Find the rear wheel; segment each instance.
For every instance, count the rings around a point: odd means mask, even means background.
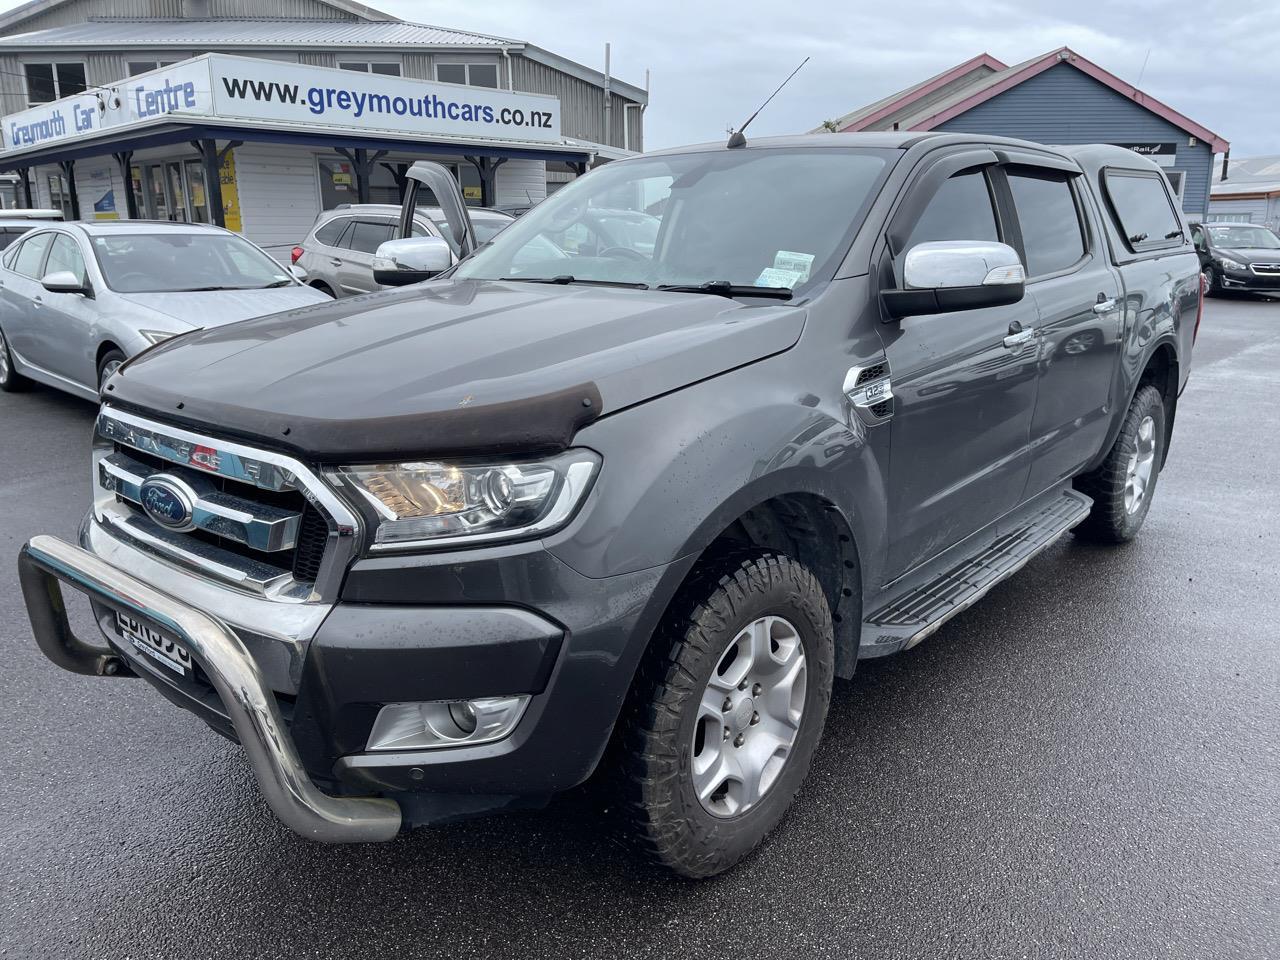
[[[7,341],[2,330],[0,330],[0,390],[8,392],[16,392],[28,386],[28,381],[16,372]]]
[[[1132,401],[1119,435],[1105,461],[1096,469],[1075,479],[1077,489],[1093,498],[1094,504],[1088,518],[1074,530],[1077,536],[1102,542],[1119,543],[1131,540],[1141,528],[1153,499],[1163,457],[1165,438],[1165,412],[1163,398],[1156,388],[1148,385],[1140,388]]]
[[[312,287],[336,299],[336,295],[332,288],[324,282],[316,281],[311,284]]]
[[[653,859],[679,874],[694,878],[712,876],[734,865],[756,847],[784,816],[806,775],[823,728],[832,690],[834,645],[831,617],[823,590],[811,572],[790,557],[758,552],[710,564],[686,586],[651,648],[631,700],[625,737],[624,781],[632,836]]]
[[[126,358],[125,354],[116,348],[106,352],[99,361],[98,370],[98,384],[100,392],[105,386],[107,382],[124,362]]]

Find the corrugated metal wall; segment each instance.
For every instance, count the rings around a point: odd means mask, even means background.
[[[323,67],[336,67],[338,55],[334,52],[326,51],[299,51],[298,56],[298,62],[302,64]]]
[[[519,91],[550,94],[560,98],[563,135],[606,143],[620,147],[624,145],[623,127],[625,98],[615,93],[611,95],[612,113],[608,138],[604,134],[604,94],[601,88],[541,63],[513,54],[512,63],[515,89]],[[642,124],[635,109],[627,119],[631,124],[631,150],[642,150]]]
[[[3,35],[22,33],[79,23],[91,17],[138,18],[179,18],[184,16],[183,0],[74,0],[34,17],[20,22],[3,31]],[[342,20],[356,20],[355,16],[314,0],[269,0],[269,6],[261,0],[209,0],[209,17],[267,17]]]
[[[1041,142],[1066,144],[1095,143],[1172,142],[1178,144],[1174,168],[1185,172],[1183,208],[1190,217],[1204,216],[1208,203],[1208,189],[1213,160],[1209,145],[1199,141],[1193,148],[1185,131],[1067,64],[1058,64],[937,127],[941,130],[1009,136]]]
[[[546,189],[547,175],[545,162],[525,159],[509,159],[498,169],[496,179],[496,201],[497,205],[510,204],[522,204],[528,202],[537,202],[546,198]]]
[[[1228,200],[1212,199],[1209,206],[1209,217],[1230,216],[1234,219],[1242,219],[1247,216],[1249,222],[1262,224],[1266,222],[1268,210],[1266,198]]]
[[[17,55],[0,55],[0,115],[5,115],[25,109],[27,105],[24,84],[22,63]]]

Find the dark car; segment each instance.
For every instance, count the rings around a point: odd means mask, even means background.
[[[634,842],[671,869],[695,878],[723,871],[751,851],[785,815],[816,753],[836,677],[919,643],[1067,532],[1105,544],[1132,540],[1150,510],[1190,365],[1201,303],[1200,266],[1165,176],[1151,161],[1114,145],[1057,148],[977,135],[907,132],[805,136],[687,148],[614,161],[574,181],[479,247],[452,174],[436,163],[411,168],[403,224],[420,183],[433,190],[462,261],[436,236],[392,239],[376,252],[380,283],[424,282],[177,337],[130,361],[107,383],[95,433],[94,501],[77,545],[40,535],[24,546],[19,570],[38,645],[60,667],[94,676],[138,676],[242,745],[269,806],[295,832],[325,841],[387,840],[404,827],[544,803],[607,765]],[[105,641],[90,646],[70,632],[58,582],[89,595]],[[880,776],[831,764],[828,776]]]
[[[1255,224],[1229,222],[1191,223],[1192,235],[1206,280],[1207,294],[1216,296],[1226,291],[1250,292],[1280,295],[1280,237],[1265,226]]]

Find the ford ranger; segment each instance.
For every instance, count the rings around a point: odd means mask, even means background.
[[[481,247],[444,168],[422,162],[410,175],[438,197],[464,260],[454,265],[444,239],[407,236],[380,247],[375,268],[392,289],[181,335],[132,358],[105,386],[95,432],[92,505],[76,545],[37,535],[20,552],[21,581],[37,644],[61,668],[93,676],[138,677],[242,745],[266,802],[290,829],[324,842],[389,840],[405,827],[543,803],[603,768],[623,792],[628,833],[657,860],[684,876],[710,876],[740,861],[777,825],[806,778],[834,687],[862,661],[910,649],[1066,533],[1115,544],[1135,537],[1151,507],[1191,359],[1204,291],[1188,227],[1158,166],[1126,149],[1106,146],[1051,147],[983,136],[907,132],[759,139],[660,152],[603,165],[549,198]],[[603,244],[591,235],[598,211],[638,211],[661,221],[656,232]],[[104,640],[75,636],[62,589],[88,595]]]

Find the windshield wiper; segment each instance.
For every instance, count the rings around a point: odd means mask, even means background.
[[[268,289],[289,286],[293,285],[294,281],[287,279],[284,279],[272,282],[256,288],[257,289]],[[235,288],[227,288],[231,290]]]
[[[669,284],[659,285],[656,289],[672,292],[703,293],[727,297],[750,296],[779,299],[792,299],[793,289],[785,287],[772,287],[743,284],[735,284],[728,281],[716,280],[698,284]]]
[[[571,275],[559,275],[552,277],[503,277],[498,279],[504,282],[521,282],[562,285],[575,284],[606,286],[639,289],[649,289],[648,285],[642,282],[576,278]]]
[[[211,285],[202,287],[190,288],[186,288],[165,292],[203,292],[252,289],[247,287],[219,285]]]

